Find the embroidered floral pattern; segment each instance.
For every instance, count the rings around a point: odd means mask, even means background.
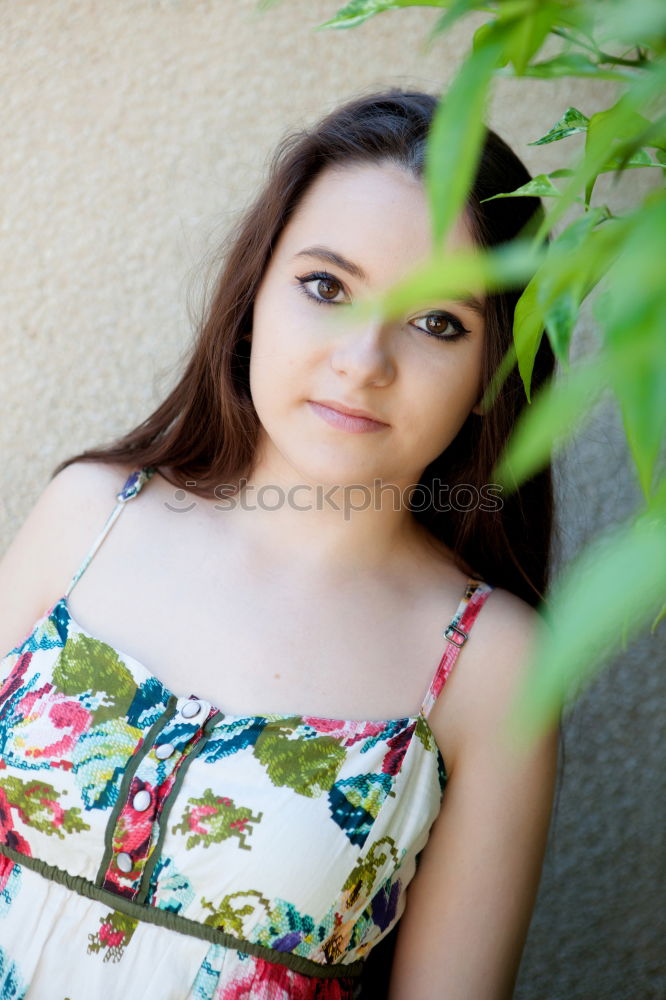
[[[34,779],[28,781],[15,777],[9,776],[0,779],[0,812],[10,826],[11,820],[10,810],[14,809],[25,825],[49,835],[63,839],[65,835],[91,828],[81,817],[79,808],[75,807],[68,809],[63,808],[58,800],[60,796],[52,784]],[[67,794],[66,789],[62,794]]]
[[[8,913],[12,902],[20,888],[22,871],[20,865],[15,863],[10,859],[0,855],[0,919]]]
[[[99,930],[94,934],[89,935],[88,953],[103,953],[103,962],[110,961],[116,962],[120,961],[138,924],[138,920],[116,911],[111,911],[106,918],[101,918]]]
[[[251,850],[247,840],[252,831],[252,824],[260,822],[262,814],[255,816],[245,807],[237,807],[233,801],[225,796],[216,796],[211,789],[207,788],[201,797],[188,800],[188,806],[183,815],[181,822],[172,827],[173,832],[189,833],[186,843],[188,851],[200,844],[206,847],[235,836],[239,841],[239,848]]]
[[[0,997],[4,1000],[23,1000],[26,990],[25,983],[18,966],[8,955],[4,948],[0,947]]]
[[[313,797],[330,788],[346,757],[345,751],[336,739],[329,736],[319,736],[304,726],[300,717],[294,717],[270,723],[261,731],[254,748],[254,754],[265,767],[272,782],[277,786],[287,786],[301,795]]]

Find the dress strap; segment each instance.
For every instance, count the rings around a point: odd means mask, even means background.
[[[441,691],[452,669],[461,648],[469,637],[470,630],[482,606],[494,587],[486,582],[480,577],[475,575],[468,578],[464,594],[449,625],[441,633],[448,642],[420,710],[420,714],[427,718]]]
[[[151,467],[144,467],[133,472],[126,481],[123,487],[116,495],[116,505],[106,521],[102,529],[82,563],[72,578],[64,595],[66,599],[87,568],[114,523],[119,516],[127,501],[136,496],[144,485],[152,476],[156,470]]]

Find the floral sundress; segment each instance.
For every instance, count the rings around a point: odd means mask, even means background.
[[[129,500],[137,496],[156,470],[147,467],[132,474],[116,497],[116,505],[65,594],[48,609],[25,638],[0,661],[0,1000],[351,1000],[359,996],[363,964],[371,949],[394,928],[405,908],[406,892],[442,801],[447,779],[445,765],[427,719],[478,613],[493,587],[476,576],[470,577],[452,622],[443,630],[444,651],[418,715],[378,720],[342,720],[303,715],[229,715],[196,694],[176,695],[138,659],[88,633],[70,614],[67,597]]]

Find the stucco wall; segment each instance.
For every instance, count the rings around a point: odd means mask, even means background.
[[[2,316],[0,551],[7,545],[59,460],[85,447],[105,442],[146,415],[169,387],[190,341],[188,294],[196,301],[203,264],[261,179],[268,157],[284,130],[306,124],[346,96],[395,83],[436,92],[452,76],[477,22],[464,22],[426,53],[422,43],[438,12],[426,9],[387,13],[355,30],[315,32],[314,27],[337,9],[336,0],[287,0],[260,16],[251,0],[6,0],[0,3],[0,75],[3,97],[0,253]],[[646,632],[612,663],[566,715],[564,782],[516,994],[521,1000],[644,1000],[666,996],[666,978],[658,956],[664,928],[659,916],[658,883],[664,876],[664,751],[657,738],[663,697],[663,626],[654,637]],[[607,402],[557,465],[562,542],[555,556],[561,566],[601,527],[619,520],[635,506],[639,495],[615,408]],[[528,147],[571,103],[590,114],[607,104],[612,85],[566,80],[556,83],[504,81],[498,86],[488,120],[515,147],[533,173],[559,166],[556,149]],[[575,355],[594,347],[594,329],[584,322],[576,335]],[[619,205],[633,196],[626,186],[611,192]]]

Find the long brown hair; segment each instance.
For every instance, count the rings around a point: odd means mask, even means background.
[[[86,450],[59,463],[52,476],[75,461],[95,461],[169,468],[169,482],[200,495],[212,499],[221,484],[237,484],[252,468],[260,424],[250,393],[249,366],[253,302],[278,237],[314,179],[328,165],[392,162],[422,178],[426,140],[439,98],[427,93],[394,88],[355,98],[336,108],[311,128],[290,133],[277,146],[264,187],[228,235],[223,247],[224,264],[204,314],[181,378],[160,405],[139,425],[109,445]],[[508,589],[535,607],[543,599],[549,580],[551,538],[553,530],[553,492],[549,466],[490,511],[475,501],[469,510],[414,509],[414,515],[465,564],[493,584]],[[479,498],[527,399],[515,365],[489,410],[482,415],[471,413],[453,442],[426,468],[420,482],[432,497],[435,482],[468,486],[472,497]],[[511,198],[482,203],[489,195],[512,190],[531,179],[522,162],[496,133],[487,128],[479,165],[466,209],[476,243],[489,248],[514,238],[542,207],[538,198]],[[512,342],[513,311],[521,289],[486,296],[482,379],[484,390]],[[545,336],[537,353],[532,382],[533,393],[554,371],[554,356]]]

